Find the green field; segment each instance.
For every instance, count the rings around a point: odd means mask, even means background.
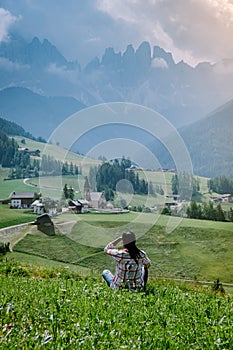
[[[4,181],[4,178],[6,178],[8,174],[9,170],[10,169],[2,168],[0,166],[0,199],[5,199],[9,198],[10,194],[14,191],[19,192],[37,192],[38,190],[39,189],[35,186],[28,186],[28,185],[24,183],[23,179],[11,180]]]
[[[31,263],[37,265],[36,257],[41,261],[46,258],[46,264],[67,264],[73,268],[78,267],[91,270],[96,269],[99,273],[106,266],[114,267],[103,253],[103,247],[110,240],[128,230],[132,230],[137,234],[139,244],[147,251],[152,260],[151,277],[155,277],[159,275],[175,278],[199,279],[212,281],[218,278],[224,282],[233,282],[232,272],[233,268],[232,237],[233,227],[232,223],[227,223],[199,220],[193,220],[159,215],[159,210],[155,213],[138,213],[132,212],[120,215],[95,213],[91,213],[79,216],[72,214],[64,214],[54,219],[58,235],[50,237],[35,231],[31,232],[22,240],[14,246],[14,252],[8,255],[26,263],[31,259]],[[41,191],[43,196],[48,196],[60,198],[64,184],[74,187],[76,199],[81,197],[84,183],[84,176],[46,177],[4,181],[8,170],[0,168],[0,198],[7,198],[12,191]],[[30,210],[11,210],[5,205],[0,205],[0,228],[6,227],[27,222],[34,221],[36,217]],[[30,148],[36,148],[61,160],[65,159],[71,161],[82,162],[82,157],[67,151],[57,146],[39,143],[26,139],[26,144],[19,144]],[[153,171],[145,171],[139,170],[139,175],[155,185],[161,185],[167,193],[171,193],[171,183],[172,173]],[[138,206],[159,207],[164,205],[164,197],[159,195],[155,196],[122,195],[129,206]],[[199,178],[202,193],[206,196],[207,186],[207,179]],[[88,160],[87,170],[90,165],[97,164],[96,161]]]
[[[146,293],[131,293],[123,290],[115,292],[106,286],[100,277],[84,278],[69,274],[62,270],[46,278],[36,278],[26,269],[21,266],[7,264],[0,267],[0,316],[0,349],[7,349],[117,349],[135,349],[139,350],[158,349],[232,349],[233,335],[232,297],[218,296],[209,289],[203,290],[197,285],[192,289],[182,285],[169,284],[163,281],[157,280],[149,285]]]
[[[81,156],[58,146],[39,142],[24,138],[25,143],[22,143],[22,137],[15,136],[15,138],[20,147],[26,147],[30,149],[39,149],[41,152],[41,156],[44,154],[49,155],[62,162],[72,162],[77,165],[82,172],[82,175],[78,176],[66,176],[44,177],[4,181],[9,171],[8,169],[0,168],[0,199],[7,199],[12,191],[28,191],[41,192],[44,197],[51,197],[55,199],[60,199],[62,194],[62,190],[65,184],[73,187],[76,192],[75,197],[79,199],[83,190],[84,178],[88,173],[91,166],[98,166],[100,161]],[[140,178],[144,178],[148,183],[150,180],[156,189],[156,186],[161,186],[166,194],[172,194],[171,181],[173,173],[157,171],[141,170],[138,172]],[[164,197],[159,195],[155,196],[150,195],[144,196],[124,194],[120,194],[120,197],[125,199],[128,206],[162,207],[166,201],[170,201]],[[209,200],[207,185],[207,179],[199,177],[201,191],[204,195],[203,199]]]
[[[13,191],[18,192],[41,192],[43,197],[49,197],[57,199],[61,198],[63,192],[63,188],[66,183],[69,187],[73,187],[76,192],[75,195],[76,198],[80,198],[81,194],[79,193],[83,191],[84,181],[84,176],[52,176],[25,179],[9,180],[4,181],[4,179],[8,173],[8,169],[0,168],[0,199],[7,199]]]
[[[113,214],[93,214],[78,215],[66,213],[54,219],[56,231],[56,236],[48,236],[38,230],[36,226],[29,226],[27,235],[14,246],[13,253],[8,253],[8,258],[18,260],[36,265],[40,263],[41,259],[46,259],[46,266],[64,264],[94,270],[99,274],[106,266],[114,271],[114,262],[102,251],[107,242],[121,235],[124,231],[131,230],[135,232],[138,238],[138,245],[147,252],[152,262],[150,270],[150,277],[154,278],[160,276],[165,277],[208,281],[212,282],[218,279],[227,283],[233,283],[233,225],[228,223],[175,218],[172,229],[169,223],[169,217],[143,213]]]
[[[68,163],[72,162],[82,168],[83,175],[87,175],[89,170],[90,166],[94,166],[100,164],[100,161],[82,156],[78,154],[71,152],[70,151],[56,145],[51,144],[47,144],[35,141],[25,138],[23,138],[24,139],[26,143],[25,144],[21,142],[23,137],[14,136],[15,140],[16,140],[20,147],[26,147],[30,149],[39,149],[41,153],[41,157],[43,154],[48,155],[49,155],[62,162],[66,162],[67,161]]]
[[[14,249],[1,258],[0,268],[0,349],[146,349],[199,349],[232,349],[233,339],[232,287],[226,284],[233,284],[233,223],[185,219],[149,213],[130,212],[122,214],[89,213],[82,215],[67,213],[53,218],[55,229],[55,236],[49,236],[38,230],[36,226],[26,226],[19,240],[10,235]],[[105,244],[127,230],[133,230],[138,238],[138,246],[146,251],[152,262],[149,272],[149,279],[146,293],[130,293],[126,291],[111,291],[101,279],[101,271],[107,267],[114,272],[115,264],[103,251]],[[36,217],[31,210],[12,210],[6,205],[0,205],[0,228],[22,223],[34,221]],[[39,186],[38,179],[30,179],[25,183],[21,180],[4,181],[0,180],[1,198],[7,198],[12,190],[21,191],[37,191]],[[163,203],[163,197],[134,196],[125,198],[130,205],[159,205]],[[59,195],[61,178],[43,178],[44,192],[52,197]],[[154,184],[161,184],[165,175],[168,190],[170,173],[149,172]],[[61,182],[72,186],[78,191],[77,183],[82,183],[84,177],[63,177]],[[212,290],[218,278],[223,285],[216,291]],[[6,170],[0,168],[0,179],[5,176]]]
[[[1,205],[0,203],[0,219],[1,217],[0,224],[0,228],[21,224],[33,221],[37,218],[36,217],[32,210],[26,209],[9,209],[9,205]],[[1,242],[1,237],[0,240]]]
[[[3,181],[7,176],[10,170],[5,168],[0,167],[0,199],[5,199],[9,198],[10,193],[14,191],[20,192],[27,191],[38,192],[42,186],[41,190],[45,192],[45,195],[55,198],[60,198],[61,194],[61,187],[66,183],[71,185],[75,182],[75,187],[78,191],[80,185],[77,185],[78,181],[77,177],[65,179],[62,177],[53,178],[49,177],[36,179],[31,179],[25,184],[23,179],[11,180]],[[15,139],[20,147],[26,147],[34,150],[39,149],[42,157],[43,154],[48,155],[59,161],[68,163],[73,162],[73,164],[77,165],[84,176],[88,175],[89,170],[91,166],[97,166],[101,163],[96,160],[88,158],[66,150],[58,146],[50,144],[46,144],[17,136],[14,136]],[[22,139],[24,139],[26,143],[21,143]],[[82,185],[82,179],[81,182]]]

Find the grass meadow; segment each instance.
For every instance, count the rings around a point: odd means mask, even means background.
[[[38,188],[35,186],[28,186],[27,183],[26,185],[22,179],[4,181],[4,178],[7,177],[9,170],[10,169],[2,168],[0,166],[0,199],[8,199],[13,191],[20,192],[38,192]]]
[[[7,254],[7,258],[34,265],[40,265],[43,259],[44,264],[52,267],[66,264],[70,268],[80,268],[84,271],[95,271],[99,276],[104,268],[109,268],[114,272],[114,263],[103,251],[104,246],[111,240],[121,235],[124,231],[131,230],[136,233],[139,247],[147,252],[152,262],[149,273],[151,278],[161,277],[198,280],[213,282],[218,279],[222,282],[233,283],[233,225],[229,223],[185,219],[175,222],[172,231],[169,225],[169,217],[161,215],[157,217],[153,214],[141,213],[111,214],[91,214],[78,215],[66,213],[54,218],[56,235],[50,237],[38,230],[36,226],[28,226],[26,236],[14,245],[13,252]]]
[[[22,137],[20,137],[16,136],[15,139],[21,148],[22,147],[26,147],[30,149],[39,149],[41,153],[41,157],[44,154],[48,156],[48,155],[61,162],[65,162],[67,161],[68,163],[72,162],[82,168],[82,171],[83,175],[88,175],[89,170],[90,166],[96,166],[101,163],[100,162],[100,161],[86,157],[70,151],[58,146],[59,145],[47,144],[35,141],[25,138],[24,137],[25,143],[20,142],[22,141]]]
[[[13,250],[2,257],[0,263],[0,349],[135,349],[199,349],[233,349],[233,307],[232,288],[226,284],[233,284],[233,223],[185,219],[149,213],[130,213],[120,214],[89,213],[82,215],[67,213],[54,217],[55,235],[49,236],[38,230],[36,226],[28,226],[23,233],[24,238],[14,243]],[[125,290],[113,292],[102,280],[101,273],[104,268],[108,268],[114,272],[115,264],[103,251],[105,244],[127,230],[133,230],[138,238],[138,246],[146,251],[151,260],[148,285],[146,293],[131,293]],[[11,210],[5,205],[0,205],[0,228],[22,223],[34,221],[36,217],[31,210]],[[12,191],[32,191],[40,186],[30,178],[31,186],[24,184],[22,180],[4,181],[0,179],[0,198],[7,198]],[[59,180],[48,178],[44,181],[46,194],[53,194],[54,188],[59,192]],[[77,179],[67,176],[67,184],[75,187]],[[0,169],[1,179],[5,176],[5,169]],[[163,181],[154,175],[153,183]],[[216,283],[217,279],[223,284],[223,288]],[[134,203],[132,198],[127,198],[130,203]],[[134,197],[137,203],[141,199]],[[164,176],[162,172],[156,175]]]
[[[0,224],[0,229],[3,228],[11,226],[25,223],[29,222],[34,221],[36,217],[32,210],[26,209],[10,209],[8,205],[1,205],[0,203],[0,219],[1,217]],[[1,240],[1,234],[0,236],[0,242]]]
[[[68,274],[61,270],[42,278],[35,277],[27,270],[23,270],[18,266],[1,266],[0,275],[1,296],[0,301],[0,349],[7,349],[139,349],[232,349],[233,334],[232,329],[233,316],[232,311],[232,298],[217,294],[209,289],[204,290],[199,287],[188,288],[184,285],[173,284],[157,280],[149,285],[146,293],[131,293],[125,290],[115,292],[106,286],[99,277],[85,278],[75,275]]]

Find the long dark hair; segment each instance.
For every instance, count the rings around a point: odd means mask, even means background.
[[[134,233],[132,232],[126,232],[122,234],[122,238],[124,247],[128,250],[130,257],[135,260],[136,263],[138,263],[137,259],[141,257],[140,256],[141,251],[136,245],[136,237]]]

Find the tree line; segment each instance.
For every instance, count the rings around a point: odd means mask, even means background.
[[[2,166],[3,167],[10,167],[16,165],[17,165],[18,160],[17,156],[19,156],[18,151],[18,145],[14,138],[9,138],[4,132],[0,131],[0,163]]]
[[[76,164],[65,162],[61,162],[57,160],[52,156],[46,155],[42,155],[42,159],[32,158],[29,153],[20,150],[18,145],[14,138],[9,138],[5,133],[1,131],[0,134],[0,163],[3,167],[10,168],[9,173],[7,179],[13,179],[31,177],[45,176],[64,175],[76,175],[81,174],[81,171]]]
[[[231,207],[229,211],[224,211],[222,208],[220,203],[218,203],[216,207],[214,206],[213,202],[209,201],[209,203],[207,203],[199,204],[194,201],[191,201],[191,202],[187,209],[186,213],[188,218],[196,219],[200,219],[218,221],[228,221],[233,222],[233,210]]]
[[[143,179],[140,179],[138,173],[132,170],[131,169],[132,162],[129,158],[122,157],[121,161],[117,159],[108,162],[104,162],[98,167],[91,167],[89,174],[89,181],[91,189],[99,192],[103,192],[107,200],[114,200],[114,194],[117,189],[117,183],[121,180],[128,180],[128,187],[127,182],[125,183],[124,190],[125,193],[132,191],[136,194],[148,194],[148,189],[149,187],[148,182]]]
[[[222,176],[216,177],[208,180],[207,184],[210,192],[215,192],[219,194],[233,194],[233,180],[223,175]]]
[[[79,167],[75,164],[73,164],[73,162],[68,163],[67,161],[65,162],[61,162],[57,160],[52,156],[48,155],[42,155],[42,157],[40,167],[40,175],[42,176],[46,176],[73,175],[77,175],[81,174],[81,167],[79,170]]]
[[[8,175],[8,179],[25,178],[29,177],[48,176],[52,176],[77,175],[81,174],[81,170],[76,164],[65,162],[61,162],[55,159],[51,156],[43,155],[41,160],[37,159],[30,159],[29,155],[22,152],[17,152],[18,161],[15,166],[11,168]]]
[[[194,177],[193,175],[183,171],[176,174],[172,176],[172,193],[175,195],[180,195],[180,198],[184,200],[189,200],[200,191],[200,187],[199,180]]]
[[[31,133],[27,132],[20,126],[14,122],[6,120],[7,119],[1,118],[0,119],[0,130],[6,135],[14,135],[21,136],[40,142],[46,143],[46,140],[41,137],[34,137]]]

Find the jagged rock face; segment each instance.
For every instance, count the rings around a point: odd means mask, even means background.
[[[4,57],[8,59],[13,62],[21,63],[22,64],[31,66],[35,68],[46,68],[49,64],[54,63],[58,66],[69,66],[69,63],[62,54],[58,51],[56,47],[50,43],[47,39],[44,39],[42,43],[40,41],[36,36],[30,43],[26,43],[23,39],[13,38],[13,40],[8,43],[2,43],[0,46],[0,57]]]
[[[48,138],[57,126],[72,114],[85,107],[105,102],[130,102],[149,107],[160,113],[172,123],[177,128],[197,121],[204,118],[207,114],[231,99],[233,95],[233,59],[224,60],[213,65],[207,62],[202,62],[195,67],[191,67],[183,61],[175,62],[171,53],[158,46],[151,47],[148,42],[143,42],[136,50],[130,43],[123,52],[115,52],[114,48],[107,48],[101,58],[95,57],[83,69],[77,61],[70,62],[46,39],[41,42],[37,37],[29,43],[20,37],[13,36],[10,42],[0,43],[0,117],[16,122],[36,137]],[[211,176],[219,175],[223,167],[223,160],[227,159],[224,164],[224,173],[232,177],[232,129],[231,125],[232,107],[232,102],[223,112],[217,115],[215,119],[199,125],[181,133],[187,145],[193,160],[194,169],[196,174]],[[207,136],[209,131],[215,136]],[[218,148],[218,158],[214,153]],[[218,125],[213,132],[212,127],[217,125]],[[217,148],[215,140],[219,140]],[[227,125],[225,130],[222,125]],[[215,158],[210,158],[214,154]]]

